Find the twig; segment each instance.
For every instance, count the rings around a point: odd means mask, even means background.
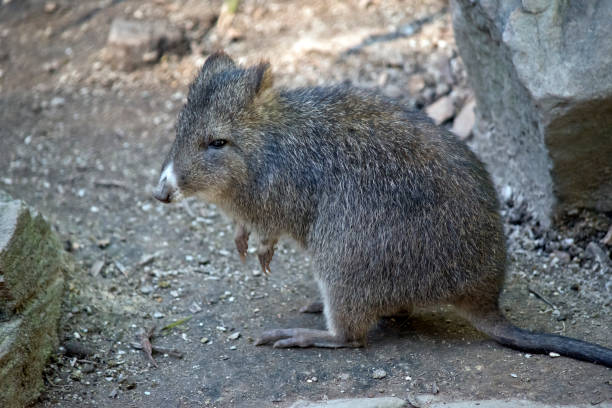
[[[94,181],[94,185],[98,187],[115,187],[119,188],[128,189],[128,186],[124,183],[120,181],[116,180],[105,179],[101,180],[98,180]]]
[[[49,378],[47,374],[45,374],[44,377],[48,384],[50,386],[54,388],[59,388],[62,386],[60,385],[56,384],[52,381]]]
[[[156,367],[158,367],[158,365],[152,356],[152,347],[151,340],[156,326],[153,326],[147,330],[145,328],[141,333],[141,337],[140,342],[142,349],[152,364]]]
[[[153,353],[162,354],[167,354],[167,355],[181,359],[184,355],[183,353],[175,349],[171,349],[166,347],[152,345],[152,351]],[[143,348],[141,344],[134,342],[132,343],[131,344],[132,348],[139,350],[142,350]]]
[[[530,293],[534,294],[535,296],[550,306],[554,309],[559,309],[554,304],[541,294],[531,287],[528,288],[528,289]]]

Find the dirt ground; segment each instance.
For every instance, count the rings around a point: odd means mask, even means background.
[[[46,389],[35,407],[230,407],[288,406],[298,398],[317,399],[435,393],[449,400],[517,397],[551,403],[601,403],[612,399],[612,372],[606,368],[561,357],[533,356],[496,345],[448,310],[422,311],[410,319],[383,322],[371,332],[368,348],[331,350],[258,348],[252,343],[263,329],[281,327],[324,327],[323,316],[299,314],[299,307],[317,298],[308,256],[282,241],[273,261],[271,277],[263,276],[253,253],[243,265],[234,249],[231,223],[212,206],[194,201],[165,207],[150,197],[164,156],[172,140],[174,123],[191,79],[207,54],[221,47],[242,62],[270,59],[279,86],[298,86],[346,81],[361,87],[376,88],[418,110],[449,94],[459,106],[471,95],[456,49],[446,2],[438,0],[243,1],[231,25],[223,31],[214,26],[222,2],[186,0],[3,1],[0,10],[0,188],[36,207],[48,217],[81,267],[69,281],[61,327],[62,346],[45,371]],[[525,211],[521,198],[506,191],[504,211],[512,261],[503,302],[507,316],[524,328],[564,334],[612,347],[610,247],[600,243],[611,223],[610,215],[574,211],[564,216],[559,231],[543,231]],[[165,18],[183,29],[191,46],[187,55],[166,55],[157,63],[129,72],[115,71],[100,58],[114,17],[138,19]],[[183,358],[157,353],[155,368],[136,347],[141,328],[157,327],[153,345],[178,350]],[[599,261],[586,246],[596,242],[607,258]],[[379,369],[386,371],[383,379],[372,376]],[[166,330],[161,329],[181,319],[188,319]]]

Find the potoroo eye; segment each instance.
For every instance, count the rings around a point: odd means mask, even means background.
[[[212,141],[211,141],[209,145],[211,147],[217,149],[219,149],[223,147],[227,144],[227,141],[223,139],[216,139]]]

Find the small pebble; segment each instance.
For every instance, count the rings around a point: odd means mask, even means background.
[[[517,374],[513,373],[511,373],[510,376],[514,378],[517,378],[519,376]]]
[[[93,276],[97,276],[102,270],[105,265],[105,262],[101,260],[97,260],[91,267],[90,270],[90,274]]]
[[[209,342],[209,338],[205,337],[202,337],[200,340],[201,343],[204,344],[208,343]]]
[[[163,313],[156,311],[155,313],[154,311],[153,317],[157,319],[160,319],[164,317],[165,315]]]
[[[553,358],[560,357],[560,354],[555,352],[551,352],[550,351],[549,356]]]
[[[110,245],[111,241],[109,238],[103,238],[105,239],[100,239],[97,243],[98,247],[102,249],[106,248]]]
[[[153,287],[149,285],[145,285],[145,286],[140,287],[140,292],[143,294],[148,294],[152,293],[154,289]]]
[[[61,97],[55,97],[51,99],[50,103],[49,103],[51,107],[60,107],[64,105],[65,103],[65,99]]]
[[[189,311],[193,314],[197,313],[203,310],[202,309],[202,308],[195,302],[193,302],[189,308]]]
[[[240,332],[236,332],[234,333],[229,336],[228,335],[228,340],[236,340],[240,337],[241,333]]]
[[[57,10],[57,3],[53,2],[46,2],[44,6],[44,9],[46,13],[52,13]]]
[[[381,379],[386,377],[387,375],[386,371],[382,369],[375,369],[372,374],[372,378],[377,379]]]

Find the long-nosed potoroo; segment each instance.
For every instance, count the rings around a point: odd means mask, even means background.
[[[477,328],[505,346],[540,353],[556,352],[565,356],[612,366],[612,349],[557,335],[535,333],[515,327],[500,312],[498,301],[507,266],[506,244],[495,189],[481,161],[464,144],[446,130],[433,124],[428,118],[378,94],[343,86],[278,89],[273,87],[271,71],[267,62],[243,68],[222,52],[210,55],[190,88],[187,102],[179,114],[176,138],[166,158],[154,196],[162,202],[172,202],[183,196],[196,196],[219,207],[238,224],[236,239],[239,252],[244,255],[250,230],[260,237],[260,255],[268,265],[276,242],[281,235],[292,238],[310,253],[322,301],[314,303],[303,310],[324,312],[328,330],[297,328],[265,331],[257,344],[272,344],[276,347],[353,347],[365,345],[367,332],[379,318],[417,307],[451,304]]]

